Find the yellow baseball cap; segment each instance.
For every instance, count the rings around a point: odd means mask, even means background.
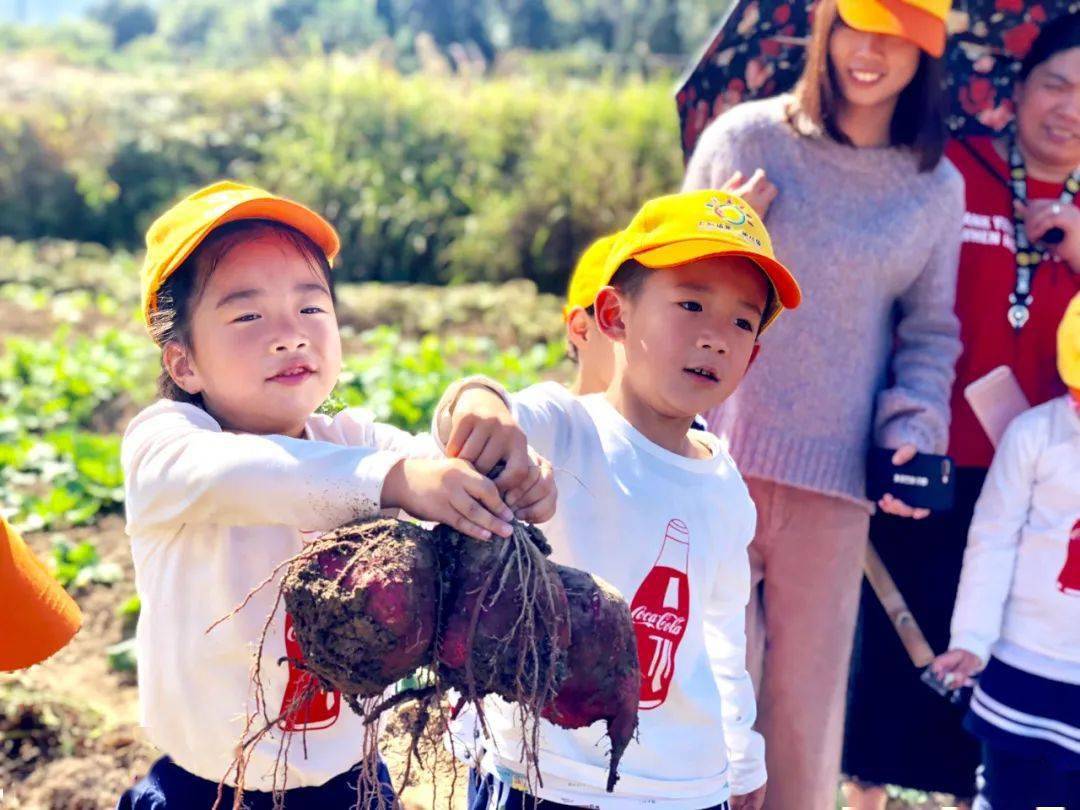
[[[19,534],[0,516],[0,592],[10,608],[0,612],[0,671],[11,671],[28,667],[49,657],[67,644],[81,626],[82,615],[78,606],[39,560],[33,555]]]
[[[783,309],[795,309],[801,302],[801,291],[791,272],[775,258],[769,234],[754,209],[740,197],[719,190],[705,190],[660,197],[646,203],[616,240],[604,265],[602,284],[608,284],[619,268],[631,259],[651,269],[673,268],[698,260],[721,255],[741,256],[752,260],[764,273],[775,292],[772,309],[763,315],[762,331],[775,320]]]
[[[603,275],[606,260],[619,234],[612,234],[597,239],[586,249],[579,259],[570,279],[567,294],[567,300],[563,310],[564,320],[568,318],[571,311],[577,307],[586,308],[592,306],[599,291],[606,283],[608,279]]]
[[[947,36],[947,20],[952,4],[951,0],[837,0],[838,12],[845,23],[854,29],[866,32],[898,36],[912,42],[932,56],[939,58],[944,54]]]
[[[340,240],[332,225],[323,218],[303,205],[258,188],[231,181],[219,181],[194,193],[175,204],[153,222],[146,233],[146,254],[142,271],[142,312],[148,327],[157,304],[157,293],[163,284],[213,230],[227,223],[247,219],[265,219],[283,223],[306,235],[325,252],[328,261],[332,261],[340,249]]]
[[[1059,373],[1062,379],[1069,388],[1075,390],[1080,390],[1080,292],[1071,301],[1059,326],[1057,336],[1057,362]]]

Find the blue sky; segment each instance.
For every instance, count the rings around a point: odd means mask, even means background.
[[[22,21],[30,23],[50,23],[55,22],[65,17],[77,17],[93,4],[95,0],[0,0],[0,22],[13,22]]]

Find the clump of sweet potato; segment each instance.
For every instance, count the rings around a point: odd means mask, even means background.
[[[282,589],[308,669],[347,698],[368,698],[380,696],[388,687],[428,663],[436,626],[439,579],[438,562],[428,533],[422,528],[403,521],[384,519],[349,525],[324,535],[288,570]]]
[[[569,607],[571,638],[566,667],[568,673],[553,701],[544,707],[542,716],[561,727],[571,729],[586,727],[600,720],[605,721],[611,746],[607,790],[611,793],[617,780],[618,764],[636,730],[641,676],[631,615],[626,602],[614,588],[602,580],[578,569],[552,564],[562,583]]]

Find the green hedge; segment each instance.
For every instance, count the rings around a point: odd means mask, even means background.
[[[79,72],[17,97],[0,112],[0,233],[19,239],[50,237],[100,242],[112,248],[138,249],[145,227],[172,199],[220,176],[260,183],[309,203],[332,219],[343,236],[343,279],[436,283],[530,278],[543,290],[560,292],[575,258],[591,239],[626,221],[644,198],[676,189],[681,178],[677,120],[670,85],[654,81],[544,82],[516,76],[482,81],[431,75],[402,76],[370,61],[338,58],[301,65],[280,63],[249,72],[180,74],[172,67],[142,76]]]

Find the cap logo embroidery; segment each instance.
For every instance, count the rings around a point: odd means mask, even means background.
[[[763,247],[762,241],[747,231],[747,227],[753,224],[752,215],[738,202],[734,200],[723,201],[714,197],[704,206],[716,219],[703,220],[698,223],[698,230],[705,231],[722,231],[734,234],[749,244],[759,248]]]

